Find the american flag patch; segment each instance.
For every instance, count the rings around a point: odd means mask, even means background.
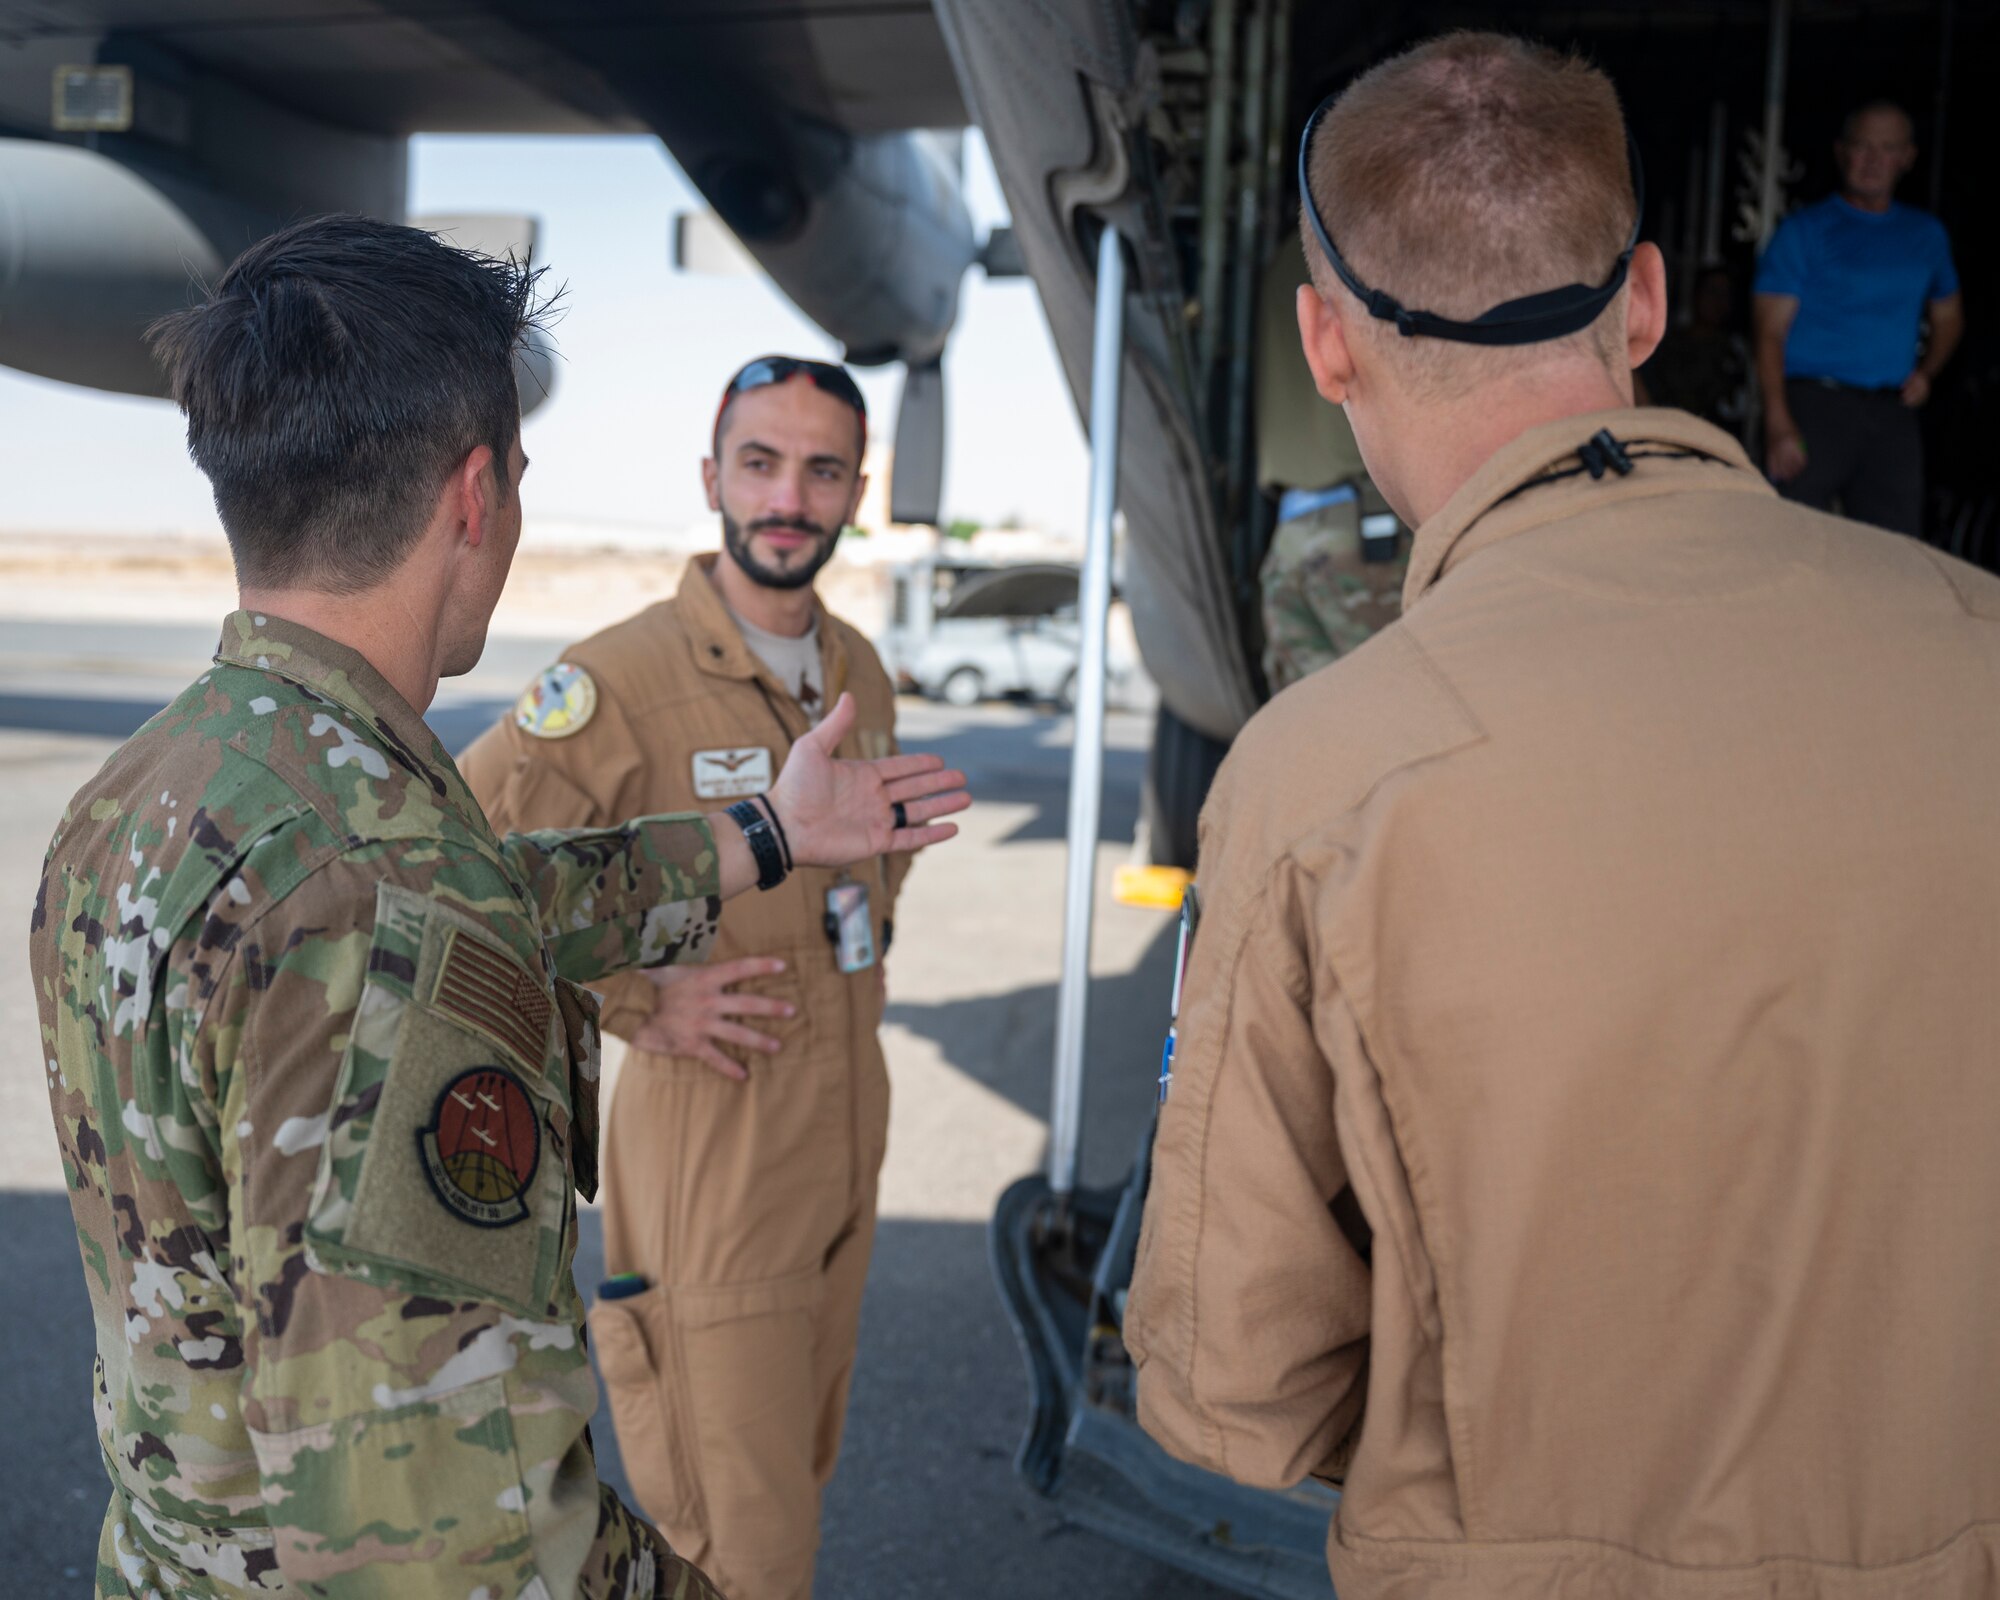
[[[544,1070],[546,1038],[552,1003],[536,980],[513,961],[454,928],[447,937],[432,1003],[434,1007],[479,1032],[507,1050],[538,1076]]]

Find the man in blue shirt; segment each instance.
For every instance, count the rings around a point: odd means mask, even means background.
[[[1756,356],[1765,405],[1766,470],[1787,497],[1821,509],[1839,508],[1850,517],[1914,536],[1921,530],[1923,488],[1922,449],[1916,414],[1962,336],[1963,306],[1946,230],[1935,217],[1895,202],[1894,189],[1917,155],[1910,118],[1897,106],[1878,101],[1851,113],[1835,146],[1841,192],[1788,218],[1777,228],[1760,263],[1755,284]],[[1928,311],[1931,333],[1919,359],[1920,335]]]

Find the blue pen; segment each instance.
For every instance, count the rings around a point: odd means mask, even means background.
[[[1159,1085],[1159,1101],[1164,1104],[1171,1086],[1173,1063],[1177,1047],[1177,1027],[1187,963],[1200,912],[1197,889],[1191,882],[1183,893],[1175,972],[1170,1005],[1170,1026],[1163,1048]]]

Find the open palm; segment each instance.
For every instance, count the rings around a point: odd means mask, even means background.
[[[917,753],[872,760],[841,760],[832,754],[853,727],[857,713],[852,695],[843,693],[824,720],[795,744],[770,793],[797,865],[844,866],[874,855],[917,850],[955,836],[957,826],[934,820],[964,810],[970,803],[963,772],[946,769],[941,757]],[[894,807],[904,806],[906,826],[897,828]]]

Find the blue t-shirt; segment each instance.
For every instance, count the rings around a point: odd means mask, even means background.
[[[1945,228],[1932,215],[1894,202],[1883,214],[1863,211],[1836,195],[1790,216],[1779,225],[1760,261],[1755,282],[1756,293],[1796,297],[1799,306],[1784,348],[1786,376],[1829,379],[1862,387],[1885,388],[1901,385],[1915,366],[1921,318],[1927,303],[1956,294],[1960,288]]]

